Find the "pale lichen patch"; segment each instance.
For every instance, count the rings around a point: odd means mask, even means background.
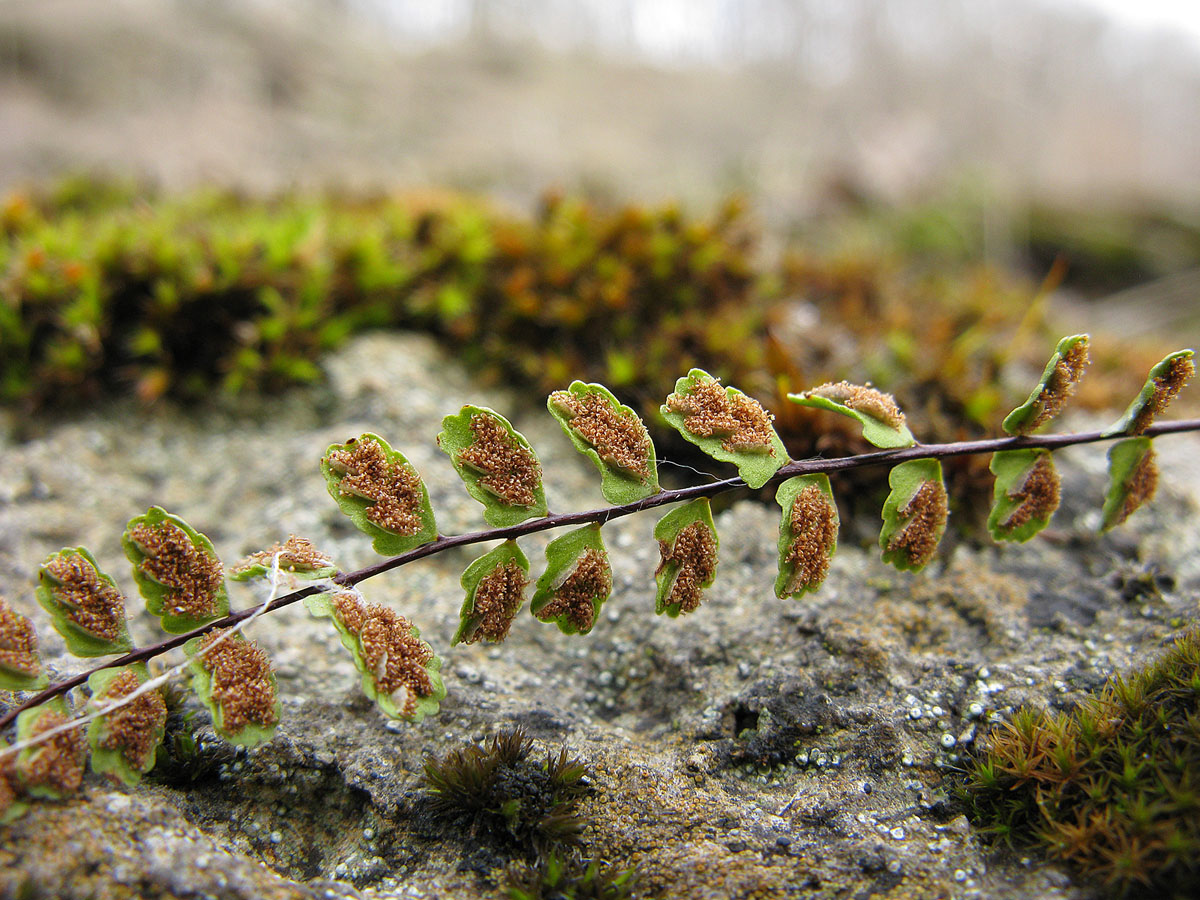
[[[386,606],[365,602],[349,591],[339,593],[332,598],[332,605],[339,622],[358,639],[364,663],[371,674],[379,693],[389,696],[404,688],[404,700],[400,708],[402,716],[409,717],[414,714],[418,699],[432,695],[436,687],[426,667],[434,656],[432,649],[414,634],[411,623]]]
[[[703,585],[711,581],[715,572],[717,561],[717,541],[710,528],[703,522],[693,522],[680,530],[672,543],[659,541],[661,559],[655,574],[660,574],[670,565],[678,566],[672,585],[666,599],[667,604],[679,606],[680,612],[689,613],[698,608],[701,601]]]
[[[729,394],[714,377],[694,380],[687,393],[674,392],[666,398],[666,409],[684,416],[684,427],[697,437],[722,439],[722,447],[729,452],[749,452],[774,453],[772,424],[773,418],[756,400],[740,393]]]
[[[595,622],[595,600],[607,597],[612,588],[612,576],[606,554],[593,548],[589,548],[582,553],[573,569],[553,592],[553,599],[538,611],[537,616],[540,620],[549,621],[563,615],[580,632],[588,632]]]
[[[201,665],[211,676],[211,698],[221,709],[222,727],[225,732],[235,733],[250,725],[269,727],[276,724],[278,720],[276,689],[272,681],[272,668],[267,653],[252,642],[232,636],[216,644],[216,640],[227,631],[219,628],[202,637],[198,650],[201,654]]]
[[[597,392],[574,393],[565,389],[551,393],[550,401],[554,408],[566,417],[571,430],[595,449],[602,461],[611,466],[634,474],[644,481],[650,476],[648,459],[652,442],[643,423],[632,411],[621,409]]]
[[[219,614],[218,594],[222,586],[223,572],[219,560],[194,543],[182,528],[170,521],[163,521],[155,525],[139,523],[130,530],[129,536],[145,557],[137,566],[141,572],[168,589],[169,612],[174,615],[204,618]]]
[[[797,494],[791,506],[789,523],[792,536],[784,561],[793,567],[792,573],[785,586],[785,595],[793,594],[824,581],[828,574],[830,563],[830,552],[837,537],[838,523],[836,510],[822,490],[815,485],[810,485]]]
[[[370,439],[349,440],[342,448],[331,450],[325,458],[328,465],[343,476],[338,484],[339,492],[345,496],[357,496],[371,502],[366,512],[367,519],[384,530],[400,535],[416,535],[424,525],[419,511],[423,498],[423,490],[419,474],[398,461],[389,460],[381,445]]]
[[[541,483],[542,474],[540,464],[534,454],[519,442],[495,416],[477,413],[471,417],[470,426],[474,441],[457,455],[457,460],[482,473],[479,484],[506,504],[526,508],[536,505],[536,492]]]
[[[53,589],[54,596],[62,605],[62,613],[83,631],[109,642],[118,640],[124,619],[125,599],[119,590],[103,579],[89,560],[79,554],[61,553],[50,558],[42,567],[44,572],[56,582]]]

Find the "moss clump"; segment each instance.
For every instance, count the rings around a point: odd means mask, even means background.
[[[450,752],[443,760],[429,759],[424,766],[428,805],[435,818],[452,827],[457,833],[523,854],[545,855],[552,847],[577,844],[586,822],[576,807],[589,788],[585,764],[569,756],[565,748],[557,755],[549,754],[540,762],[529,759],[534,743],[521,728],[498,734],[485,744],[471,744]]]
[[[1068,862],[1118,896],[1194,897],[1200,894],[1200,628],[1183,635],[1157,663],[1114,680],[1070,714],[1023,709],[989,735],[969,767],[964,793],[974,821],[1010,845],[1039,845],[1052,857]]]

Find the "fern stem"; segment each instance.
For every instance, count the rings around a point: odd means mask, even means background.
[[[631,503],[571,513],[549,515],[511,526],[449,536],[442,536],[405,553],[355,571],[336,575],[330,581],[339,586],[351,587],[383,573],[453,548],[488,541],[509,539],[566,526],[601,523],[654,508],[748,487],[739,476],[722,480],[663,492]],[[1058,449],[1069,446],[1119,439],[1127,435],[1091,431],[1086,432],[986,439],[939,444],[919,444],[907,448],[866,453],[848,457],[793,461],[780,468],[764,488],[798,475],[830,473],[876,465],[889,465],[917,459],[937,459],[1023,448]],[[90,675],[103,669],[145,662],[214,629],[230,627],[260,611],[262,604],[235,612],[193,630],[141,648],[45,688],[0,717],[0,732],[7,728],[23,710],[32,708],[85,683]],[[1200,431],[1200,418],[1155,423],[1144,432],[1147,437]],[[262,612],[270,612],[327,589],[324,585],[311,585],[272,600]]]

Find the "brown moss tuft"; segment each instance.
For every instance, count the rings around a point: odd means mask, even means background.
[[[619,409],[598,393],[588,392],[581,395],[564,390],[551,393],[550,402],[567,417],[570,428],[582,439],[592,445],[604,463],[632,473],[644,481],[650,477],[648,459],[651,442],[645,426],[633,412]]]
[[[605,554],[593,548],[588,548],[580,557],[574,569],[554,592],[554,598],[538,612],[537,617],[543,621],[549,621],[565,614],[568,621],[580,632],[587,632],[592,628],[595,618],[595,597],[606,597],[611,592],[612,584],[611,570]]]
[[[711,530],[704,522],[693,522],[679,531],[672,545],[659,540],[661,559],[655,574],[660,574],[669,565],[677,565],[678,569],[666,602],[670,604],[678,604],[681,612],[690,613],[699,607],[702,595],[702,585],[711,580],[715,572],[717,561],[717,542]]]
[[[899,552],[904,554],[910,565],[917,567],[926,565],[934,556],[948,516],[947,495],[943,485],[938,481],[926,481],[898,513],[904,524],[890,539],[887,549],[890,553]]]
[[[752,452],[775,453],[771,442],[773,417],[755,400],[742,394],[728,395],[717,378],[699,380],[686,394],[672,392],[665,401],[668,409],[684,416],[684,425],[691,433],[701,437],[722,437],[722,447],[729,452]]]
[[[506,638],[512,623],[524,600],[524,594],[528,581],[524,570],[515,562],[510,560],[480,579],[475,591],[473,601],[473,616],[480,618],[479,623],[470,636],[465,639],[467,643],[474,643],[481,639],[498,642]]]
[[[1187,356],[1178,356],[1171,359],[1164,374],[1154,379],[1154,392],[1135,418],[1129,430],[1132,435],[1141,435],[1171,403],[1195,373],[1194,359]]]
[[[105,714],[103,736],[99,743],[102,748],[119,751],[135,769],[146,769],[157,744],[157,737],[167,718],[166,704],[159,690],[150,690],[117,709]],[[95,699],[101,706],[114,703],[140,689],[141,682],[135,672],[126,670],[112,680],[102,694],[97,695]]]
[[[18,796],[17,778],[15,766],[15,755],[1,755],[0,760],[0,820],[16,801]],[[4,749],[4,744],[0,741],[0,750]]]
[[[830,551],[837,537],[837,523],[836,510],[822,490],[815,485],[810,485],[797,494],[793,501],[790,513],[790,526],[793,536],[785,558],[786,562],[793,566],[793,573],[785,587],[785,595],[791,595],[807,587],[820,584],[827,576],[830,565]]]
[[[195,544],[182,528],[170,521],[164,521],[156,525],[140,523],[130,530],[130,537],[146,556],[137,568],[147,576],[168,588],[169,613],[204,618],[218,614],[217,595],[222,583],[223,574],[220,562]]]
[[[405,687],[405,698],[400,714],[407,717],[414,713],[418,699],[433,694],[434,684],[425,666],[433,659],[433,650],[413,634],[411,622],[383,605],[364,602],[352,592],[340,592],[331,599],[338,621],[359,639],[364,661],[374,678],[377,691],[388,696]]]
[[[478,483],[507,505],[529,508],[536,504],[536,491],[541,482],[542,472],[536,456],[513,436],[498,419],[489,415],[477,413],[471,417],[470,425],[474,441],[457,455],[457,460],[483,473]]]
[[[1000,525],[1007,530],[1015,529],[1035,519],[1046,519],[1056,511],[1060,502],[1060,478],[1048,454],[1039,454],[1035,464],[1030,468],[1021,484],[1015,489],[1008,492],[1009,499],[1021,502]]]
[[[329,568],[334,565],[333,561],[315,547],[311,541],[293,534],[283,543],[276,543],[271,547],[250,555],[237,563],[230,569],[233,574],[244,572],[256,566],[266,566],[269,570],[277,554],[279,568],[284,571],[308,570]]]
[[[62,553],[51,557],[42,568],[58,583],[53,590],[54,595],[64,605],[62,611],[66,617],[84,631],[106,641],[113,642],[119,637],[125,613],[125,599],[119,590],[104,580],[90,561],[81,555]]]
[[[41,672],[42,666],[37,651],[37,635],[29,619],[12,609],[2,597],[0,597],[0,666],[10,671],[29,676],[36,676]]]
[[[893,428],[899,428],[905,425],[906,419],[892,395],[866,385],[859,385],[844,381],[823,384],[806,392],[806,396],[813,396],[827,399],[841,404],[853,410],[863,413],[881,421]]]
[[[201,664],[212,676],[211,697],[221,708],[223,731],[237,733],[250,724],[268,728],[277,723],[276,690],[271,680],[272,669],[267,653],[252,642],[234,635],[213,647],[214,642],[228,629],[218,629],[205,634],[199,646]]]
[[[341,449],[331,451],[325,458],[329,466],[343,475],[339,485],[340,493],[347,496],[359,496],[372,504],[366,511],[367,518],[382,529],[398,535],[413,535],[421,530],[423,523],[419,513],[423,497],[421,481],[416,472],[398,461],[389,461],[381,445],[371,439],[353,439]]]
[[[1046,382],[1038,398],[1038,413],[1028,424],[1023,427],[1021,433],[1025,434],[1030,433],[1057,415],[1074,392],[1090,361],[1088,340],[1084,338],[1073,345],[1064,356],[1060,356],[1051,376]]]
[[[1155,453],[1152,445],[1143,456],[1126,481],[1124,499],[1121,507],[1111,523],[1106,523],[1106,527],[1115,527],[1123,523],[1129,516],[1143,505],[1153,499],[1158,484],[1158,470]]]
[[[27,790],[46,789],[58,795],[73,793],[81,785],[86,757],[86,738],[82,728],[73,728],[59,733],[37,745],[29,754],[19,757],[16,766],[21,781]],[[43,708],[29,731],[28,739],[36,739],[41,735],[70,721],[68,717],[53,709]]]

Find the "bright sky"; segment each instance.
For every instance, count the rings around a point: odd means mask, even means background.
[[[1102,9],[1119,21],[1130,25],[1149,29],[1160,28],[1173,28],[1187,33],[1196,44],[1200,45],[1200,0],[1075,0],[1080,4]]]

